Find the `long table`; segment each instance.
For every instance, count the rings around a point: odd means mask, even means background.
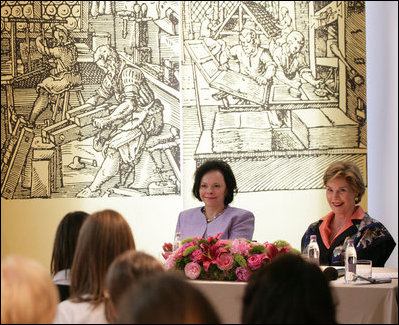
[[[392,279],[392,283],[376,284],[344,284],[341,277],[340,279],[330,282],[333,291],[333,295],[337,303],[337,323],[357,323],[361,324],[382,323],[398,323],[398,279]],[[238,324],[241,323],[242,300],[245,290],[247,284],[238,282],[210,281],[194,280],[191,282],[202,291],[211,302],[220,316],[222,323]],[[398,273],[398,268],[373,268],[373,274],[380,273]]]

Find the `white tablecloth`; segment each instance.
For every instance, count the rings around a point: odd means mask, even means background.
[[[330,283],[333,290],[333,294],[337,302],[337,319],[338,323],[360,323],[364,324],[373,323],[398,323],[398,279],[393,279],[391,283],[381,284],[376,284],[348,285],[339,279]],[[203,292],[211,302],[220,316],[222,323],[239,324],[241,321],[242,300],[247,283],[233,282],[192,280],[191,282]],[[399,269],[377,268],[373,268],[373,274],[380,273],[397,273]]]

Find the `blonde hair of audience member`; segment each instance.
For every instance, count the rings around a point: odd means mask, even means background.
[[[117,312],[116,307],[120,300],[123,294],[129,286],[153,274],[163,272],[165,270],[163,266],[156,258],[141,251],[130,250],[123,253],[114,260],[107,271],[106,282],[106,307],[107,319],[109,319],[113,322],[115,322],[117,317]]]
[[[118,323],[127,324],[158,324],[162,323],[169,324],[219,324],[220,320],[214,308],[200,290],[179,274],[170,271],[151,276],[130,287],[122,297],[117,307],[119,312]]]
[[[107,270],[109,266],[116,257],[127,250],[135,249],[135,244],[130,226],[121,214],[113,210],[104,210],[92,214],[87,218],[82,227],[79,236],[71,271],[71,298],[78,302],[88,301],[95,305],[97,305],[104,301],[105,279]]]
[[[56,313],[59,296],[57,288],[53,283],[50,274],[39,263],[32,259],[20,256],[10,255],[1,262],[1,323],[14,324],[44,324],[52,323]]]

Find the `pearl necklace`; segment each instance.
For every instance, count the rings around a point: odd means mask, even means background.
[[[206,209],[204,206],[201,210],[204,215],[205,215],[207,223],[209,223],[213,221],[222,214],[223,214],[224,210],[225,212],[226,207],[227,206],[225,206],[222,211],[215,215],[213,218],[209,219],[207,218]]]

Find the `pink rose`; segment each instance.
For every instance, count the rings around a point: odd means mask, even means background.
[[[186,276],[191,279],[196,279],[198,278],[200,274],[201,268],[199,264],[194,262],[191,262],[185,265],[184,271]]]
[[[232,267],[234,263],[234,257],[230,254],[221,254],[216,260],[216,264],[220,270],[225,271],[230,270]]]
[[[201,249],[197,249],[190,254],[190,259],[194,262],[200,262],[202,259],[202,251]]]
[[[247,261],[248,266],[251,270],[255,270],[260,268],[263,262],[265,256],[262,254],[255,254],[251,256],[250,256]]]
[[[249,250],[251,249],[251,245],[244,240],[236,239],[234,240],[233,241],[231,247],[231,253],[233,254],[237,253],[242,255],[245,256],[249,254]]]
[[[251,273],[248,269],[240,266],[238,268],[237,266],[235,273],[237,277],[237,281],[246,282],[249,280]]]

